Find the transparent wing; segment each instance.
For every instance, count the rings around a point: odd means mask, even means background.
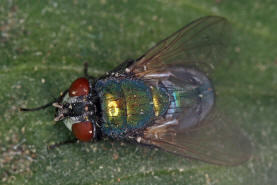
[[[208,73],[216,64],[223,57],[230,39],[230,25],[226,19],[221,17],[213,16],[207,16],[209,17],[204,17],[197,20],[184,27],[165,39],[160,42],[150,50],[130,67],[130,71],[136,74],[137,76],[142,77],[150,73],[154,73],[159,71],[164,70],[165,66],[173,64],[180,64],[185,67],[196,68],[203,72]]]
[[[191,158],[197,159],[215,164],[226,165],[237,165],[249,159],[251,151],[251,146],[248,139],[243,134],[232,122],[226,120],[217,112],[212,112],[194,128],[184,129],[180,128],[184,122],[175,125],[169,126],[165,124],[150,127],[145,130],[142,142],[156,146],[170,152]]]
[[[239,164],[249,159],[251,151],[251,146],[248,140],[238,128],[236,124],[226,119],[220,112],[220,108],[215,103],[215,90],[211,82],[205,74],[194,69],[189,68],[185,68],[181,66],[168,66],[166,71],[158,73],[161,78],[145,79],[145,82],[155,84],[158,80],[161,87],[165,87],[168,91],[170,99],[170,104],[165,115],[156,118],[151,126],[146,128],[143,133],[141,142],[159,147],[163,149],[183,156],[197,159],[216,164],[229,165],[234,165]]]

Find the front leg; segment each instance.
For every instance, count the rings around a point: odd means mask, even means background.
[[[86,61],[84,64],[84,75],[87,79],[91,79],[91,80],[95,81],[96,78],[92,76],[88,75],[88,64]]]
[[[54,106],[55,107],[59,106],[59,105],[62,101],[64,97],[68,92],[68,89],[64,91],[64,93],[63,91],[59,97],[48,103],[39,107],[33,108],[24,108],[20,107],[19,110],[24,112],[31,111],[36,111],[44,109],[50,106]]]

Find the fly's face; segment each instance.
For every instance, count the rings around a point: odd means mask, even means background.
[[[91,86],[89,80],[85,78],[79,78],[74,81],[71,85],[69,89],[64,95],[60,101],[53,103],[53,106],[57,108],[56,113],[55,121],[63,120],[66,127],[71,131],[72,131],[75,136],[78,140],[85,141],[92,141],[96,135],[94,119],[95,115],[95,110],[94,97],[91,92]]]

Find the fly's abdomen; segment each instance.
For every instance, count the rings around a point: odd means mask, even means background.
[[[131,130],[138,129],[143,127],[150,123],[156,116],[159,116],[165,113],[169,106],[169,98],[167,94],[164,90],[152,87],[149,86],[142,81],[138,80],[126,79],[105,79],[97,82],[96,86],[99,96],[101,100],[102,116],[104,123],[102,126],[102,130],[104,134],[111,135],[120,135],[127,132]]]
[[[180,67],[173,67],[169,69],[172,75],[170,79],[163,82],[171,95],[170,106],[167,112],[166,116],[178,119],[181,124],[180,129],[187,128],[194,126],[204,119],[207,114],[212,110],[214,103],[214,90],[211,82],[206,76],[206,75],[198,71],[191,69],[187,69]]]

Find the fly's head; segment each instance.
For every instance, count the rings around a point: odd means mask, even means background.
[[[56,109],[55,121],[59,121],[63,120],[67,128],[72,131],[76,138],[81,141],[92,141],[96,136],[96,124],[97,124],[95,120],[96,116],[96,107],[95,103],[96,99],[96,95],[93,92],[93,84],[88,79],[84,78],[79,78],[74,81],[71,85],[69,89],[60,101],[53,103],[53,105]]]

